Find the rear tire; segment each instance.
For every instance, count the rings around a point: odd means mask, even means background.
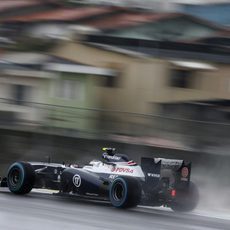
[[[175,201],[172,203],[171,207],[173,211],[182,212],[187,212],[191,211],[195,209],[198,203],[199,199],[199,194],[197,186],[192,182],[190,182],[189,186],[187,189],[181,190],[177,190],[176,195]]]
[[[111,183],[109,191],[109,198],[113,206],[119,208],[129,208],[137,206],[140,202],[141,198],[141,187],[140,183],[136,178],[128,177],[118,177]]]
[[[11,192],[17,194],[25,194],[29,193],[32,189],[34,185],[35,181],[35,172],[33,168],[29,163],[23,162],[17,162],[13,164],[12,164],[9,169],[8,171],[7,182],[8,187]]]

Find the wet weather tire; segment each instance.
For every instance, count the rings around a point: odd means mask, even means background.
[[[172,210],[179,212],[187,212],[191,211],[195,209],[198,203],[199,199],[199,194],[197,186],[192,182],[190,182],[188,189],[182,190],[177,190],[176,195],[175,201],[173,202],[171,206]]]
[[[29,193],[32,189],[34,185],[35,179],[35,172],[33,168],[29,163],[23,162],[17,162],[13,164],[12,164],[9,169],[8,171],[7,180],[7,184],[9,189],[12,193],[19,194],[25,194]]]
[[[111,183],[109,191],[109,198],[113,206],[119,208],[129,208],[137,206],[140,202],[141,196],[141,187],[140,183],[136,178],[128,177],[118,177]]]

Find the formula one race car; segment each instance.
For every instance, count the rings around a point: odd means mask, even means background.
[[[141,158],[141,164],[140,166],[123,154],[116,154],[114,148],[103,148],[104,152],[102,155],[103,160],[93,160],[87,165],[80,167],[77,165],[70,165],[49,163],[31,162],[18,162],[14,163],[9,167],[7,175],[1,182],[1,186],[7,186],[12,193],[19,194],[27,194],[34,188],[42,188],[59,190],[58,195],[71,195],[85,198],[94,199],[106,200],[110,201],[112,205],[118,208],[129,208],[134,207],[140,204],[151,206],[165,206],[170,207],[175,211],[190,211],[194,209],[198,202],[198,190],[194,183],[190,182],[191,168],[191,163],[186,164],[183,160],[178,160],[158,158]]]

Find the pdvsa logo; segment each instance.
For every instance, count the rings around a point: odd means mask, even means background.
[[[110,171],[120,173],[133,173],[133,169],[125,168],[121,168],[119,167],[115,168],[115,167]]]
[[[80,175],[76,174],[73,176],[73,183],[76,187],[80,187],[81,185],[81,179]]]

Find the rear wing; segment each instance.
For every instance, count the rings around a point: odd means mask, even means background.
[[[171,186],[178,188],[184,187],[189,185],[191,174],[191,162],[187,163],[183,160],[179,160],[160,158],[143,158],[145,157],[141,158],[141,166],[143,171],[145,175],[145,178],[146,184],[151,184],[151,187],[156,187],[158,186],[161,179],[169,176],[173,183]],[[165,173],[167,169],[168,174],[169,175],[165,176]]]

